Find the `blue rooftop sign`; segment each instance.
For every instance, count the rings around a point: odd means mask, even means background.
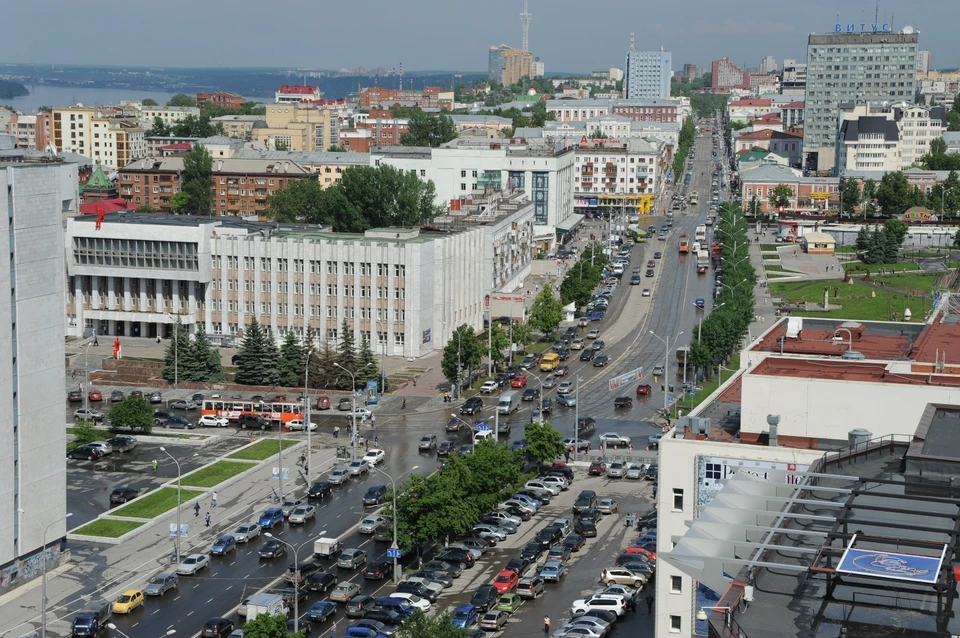
[[[837,569],[839,572],[862,576],[901,580],[906,581],[931,584],[936,582],[944,556],[926,556],[878,551],[876,550],[847,548]]]

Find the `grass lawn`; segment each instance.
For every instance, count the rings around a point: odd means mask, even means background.
[[[253,465],[247,462],[221,460],[205,467],[187,476],[182,479],[182,485],[191,487],[210,488],[247,470],[251,469]]]
[[[278,439],[263,439],[251,446],[228,455],[228,458],[241,460],[256,461],[261,461],[278,453]],[[298,441],[285,439],[282,442],[283,450],[298,444]]]
[[[138,521],[121,521],[109,519],[98,519],[76,530],[74,533],[81,535],[106,537],[111,538],[117,538],[146,524]]]
[[[856,245],[839,245],[835,247],[835,254],[837,253],[856,254]]]
[[[796,275],[803,274],[796,271],[787,269],[780,265],[764,265],[765,272],[776,272],[787,273],[791,275]]]
[[[151,519],[175,508],[177,504],[177,487],[164,487],[135,502],[110,512],[113,516]],[[181,489],[181,500],[186,501],[203,493],[202,491]]]
[[[675,416],[678,410],[683,410],[686,414],[701,403],[714,392],[724,383],[730,379],[736,372],[723,369],[719,377],[715,375],[709,380],[701,384],[702,390],[696,392],[695,396],[684,395],[685,398],[676,402],[673,411]]]
[[[778,244],[760,244],[761,251],[775,251],[784,244]]]
[[[900,254],[906,258],[934,258],[942,256],[945,253],[941,253],[934,251],[904,251]]]
[[[790,310],[792,315],[799,316],[807,316],[817,318],[837,318],[867,321],[889,321],[894,312],[902,313],[904,308],[911,308],[914,322],[923,321],[924,300],[899,293],[885,291],[880,288],[856,282],[852,285],[833,283],[829,285],[830,291],[829,303],[842,306],[838,309],[823,312],[815,311]],[[800,281],[798,282],[770,282],[769,287],[771,296],[779,297],[788,302],[802,300],[812,303],[822,303],[824,281]],[[833,286],[837,286],[839,295],[835,298],[833,294]],[[926,300],[926,309],[930,307],[930,300]]]
[[[772,272],[768,271],[766,274],[766,279],[774,279],[794,276],[794,273],[776,272]]]
[[[780,258],[779,254],[763,254],[761,255],[763,260],[775,260],[779,262]]]
[[[542,353],[550,349],[555,341],[539,341],[525,348],[525,352],[529,354],[535,354]]]
[[[915,271],[920,269],[917,263],[913,262],[900,262],[892,264],[865,264],[855,261],[844,263],[843,266],[844,270],[851,273],[856,274],[857,272],[864,273],[868,271],[872,273],[878,273],[882,267],[887,273],[894,269],[898,272],[907,271]]]
[[[882,282],[886,285],[894,287],[903,290],[916,290],[918,294],[926,294],[932,297],[932,292],[935,287],[935,282],[938,277],[938,273],[907,273],[878,277],[872,277],[871,280],[875,282]]]

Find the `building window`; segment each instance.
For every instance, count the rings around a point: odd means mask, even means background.
[[[377,263],[378,268],[377,271],[379,276],[383,277],[388,276],[389,272],[389,265],[385,263]]]
[[[673,488],[673,511],[682,511],[683,507],[683,489],[677,488]]]
[[[534,203],[534,222],[537,224],[546,224],[548,220],[549,174],[545,172],[534,172],[532,176],[533,187],[532,192],[532,196]]]
[[[682,625],[681,622],[681,616],[677,615],[670,615],[670,627],[669,631],[672,633],[680,633]]]
[[[395,333],[394,336],[394,341],[395,345],[402,346],[404,345],[404,333]]]
[[[395,291],[395,299],[405,299],[405,289],[403,288],[396,288]]]
[[[670,588],[671,593],[682,593],[682,577],[678,575],[671,575]]]
[[[720,464],[712,463],[705,463],[705,479],[720,480],[722,475],[722,467]]]
[[[338,270],[337,262],[333,261],[327,261],[326,263],[327,269],[327,273],[336,275]]]
[[[405,265],[396,264],[394,268],[394,273],[396,277],[405,277]]]

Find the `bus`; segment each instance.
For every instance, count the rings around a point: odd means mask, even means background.
[[[559,354],[553,352],[543,355],[540,364],[540,370],[546,372],[553,371],[560,364]]]
[[[698,205],[699,201],[699,195],[697,191],[692,191],[689,199],[690,205]]]
[[[257,414],[272,422],[284,425],[293,420],[303,419],[303,405],[299,402],[284,401],[280,402],[268,401],[254,401],[247,399],[234,399],[218,397],[204,399],[201,410],[203,416],[211,415],[227,419],[232,422],[237,422],[242,414]]]
[[[681,235],[679,239],[679,253],[684,254],[689,253],[690,249],[690,241],[689,236],[685,235]]]
[[[706,241],[706,225],[698,225],[695,230],[695,240],[701,244],[701,245],[705,245]]]
[[[629,225],[627,229],[628,230],[628,234],[632,235],[632,238],[635,243],[646,243],[648,236],[647,232],[635,225]]]

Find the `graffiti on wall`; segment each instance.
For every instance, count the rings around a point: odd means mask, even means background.
[[[37,553],[31,556],[17,560],[0,570],[0,594],[5,593],[35,578],[40,577],[43,571],[43,557],[46,556],[47,566],[48,571],[60,566],[70,554],[61,552],[59,545],[47,549],[42,553]]]

